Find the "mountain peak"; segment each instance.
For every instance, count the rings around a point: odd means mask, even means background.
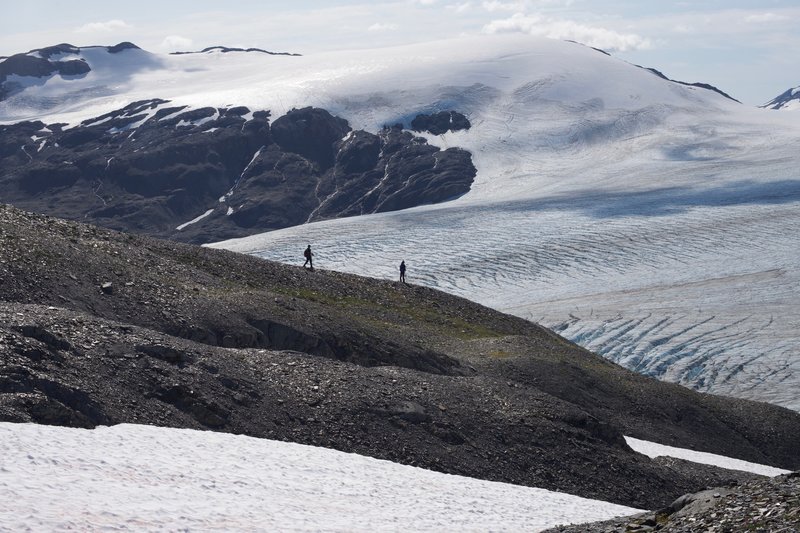
[[[61,53],[66,54],[76,54],[80,52],[80,48],[68,43],[62,43],[55,45],[46,47],[39,49],[31,50],[28,55],[38,54],[38,56],[47,59],[54,55]]]
[[[199,51],[184,51],[172,52],[171,55],[203,54],[216,53],[245,52],[254,52],[272,55],[301,56],[301,54],[286,52],[275,52],[253,47],[247,48],[228,47],[219,45],[207,47]]]
[[[108,52],[114,54],[122,51],[128,49],[135,49],[140,50],[142,49],[133,43],[126,41],[117,44],[113,46],[107,48]]]
[[[4,57],[0,57],[0,101],[23,91],[28,87],[44,85],[50,78],[58,74],[61,78],[73,80],[83,78],[93,70],[92,60],[107,53],[118,54],[126,50],[135,50],[144,53],[141,48],[130,42],[125,41],[112,46],[92,46],[78,47],[69,43],[62,43]],[[141,57],[127,57],[125,63],[141,61]]]
[[[800,109],[800,86],[791,88],[760,107],[770,109]]]

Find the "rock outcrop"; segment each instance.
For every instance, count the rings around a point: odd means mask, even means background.
[[[787,90],[760,107],[764,108],[777,110],[782,109],[795,109],[800,108],[800,86],[798,86]]]
[[[85,121],[76,127],[28,121],[0,127],[0,200],[23,208],[71,219],[89,221],[111,228],[191,242],[209,242],[282,228],[315,220],[401,209],[451,199],[468,192],[476,172],[469,153],[456,147],[442,150],[398,126],[375,133],[352,131],[347,122],[319,108],[294,109],[271,123],[269,111],[251,112],[246,107],[190,109],[157,99],[131,103],[123,108]],[[447,121],[462,124],[466,118]]]
[[[655,512],[603,522],[552,528],[545,533],[644,533],[651,532],[674,533],[759,531],[764,532],[796,532],[800,523],[800,471],[771,478],[750,479],[742,483],[732,482],[725,486],[684,495],[665,508]]]
[[[443,111],[432,115],[422,114],[417,115],[411,122],[411,127],[416,131],[425,131],[435,135],[440,135],[449,132],[454,132],[462,130],[467,130],[472,126],[466,116],[455,111],[451,111],[447,112]]]
[[[0,62],[0,101],[24,89],[26,83],[42,83],[51,76],[59,75],[64,78],[84,76],[91,71],[90,65],[80,55],[83,49],[66,43],[38,49],[4,58]],[[132,49],[141,50],[131,42],[122,42],[110,47],[89,47],[83,48],[104,48],[110,54],[116,54],[125,50]]]
[[[247,48],[229,47],[217,45],[215,46],[210,46],[198,51],[180,51],[170,53],[173,55],[200,54],[217,53],[244,52],[253,52],[262,53],[270,55],[299,56],[302,54],[283,52],[275,52],[253,47]]]

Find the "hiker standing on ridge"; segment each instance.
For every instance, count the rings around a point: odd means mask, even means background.
[[[305,250],[304,252],[304,256],[306,260],[303,266],[306,267],[306,265],[310,265],[310,270],[314,270],[313,266],[313,262],[312,260],[313,254],[311,250],[310,243]]]
[[[400,281],[404,283],[406,283],[405,277],[406,267],[404,260],[402,260],[400,266],[399,265],[400,275]]]

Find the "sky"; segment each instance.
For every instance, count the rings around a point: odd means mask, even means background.
[[[346,0],[342,1],[300,0],[281,2],[258,0],[186,0],[121,2],[40,0],[2,5],[4,17],[0,18],[0,57],[63,42],[82,46],[130,41],[151,52],[198,50],[213,45],[253,47],[306,54],[327,50],[380,47],[428,41],[467,34],[520,32],[579,42],[605,50],[626,61],[656,69],[679,81],[711,83],[746,104],[760,105],[788,89],[800,85],[800,0],[721,0],[681,1],[592,0]]]

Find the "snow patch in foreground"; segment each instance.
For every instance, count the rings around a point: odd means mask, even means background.
[[[229,434],[126,424],[89,430],[27,424],[0,423],[0,529],[21,530],[177,529],[263,531],[278,530],[313,531],[536,531],[560,524],[588,522],[637,513],[637,509],[545,490],[445,474],[333,450]]]
[[[633,450],[653,458],[660,456],[666,456],[728,469],[748,472],[771,477],[791,472],[789,471],[773,467],[709,453],[664,445],[625,436],[626,442]]]

